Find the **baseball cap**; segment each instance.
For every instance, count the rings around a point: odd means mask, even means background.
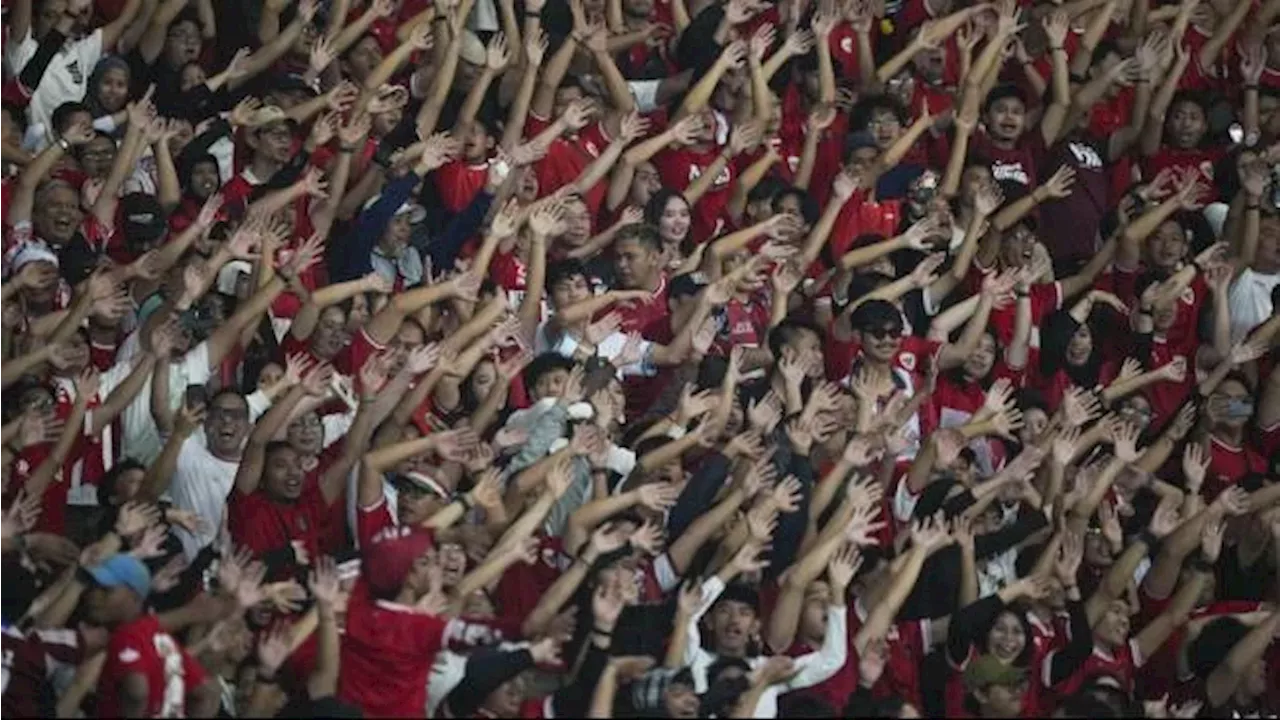
[[[316,86],[307,82],[302,74],[293,72],[279,73],[273,78],[272,89],[283,92],[304,92],[309,94],[314,97],[319,94],[318,90]]]
[[[132,192],[123,196],[120,201],[120,208],[124,231],[129,242],[136,247],[146,247],[159,240],[166,230],[166,218],[158,199],[150,194],[142,192]]]
[[[59,258],[49,247],[42,242],[29,242],[21,245],[12,256],[9,265],[10,273],[15,274],[25,265],[34,262],[47,262],[52,264],[56,267],[59,266]]]
[[[1016,685],[1025,681],[1027,675],[1026,670],[1003,662],[992,655],[982,655],[973,659],[964,670],[963,681],[967,690],[971,691],[984,689],[993,685],[1004,685],[1009,686]]]
[[[484,44],[475,33],[468,30],[464,30],[461,35],[459,46],[460,47],[459,54],[460,59],[473,65],[478,65],[482,66],[486,64],[486,49]]]
[[[409,219],[411,223],[416,224],[422,222],[426,216],[426,210],[421,206],[411,201],[406,201],[395,211],[394,216],[398,217],[407,214],[411,215]],[[370,199],[364,206],[366,210],[371,208],[380,200],[381,196],[380,194]]]
[[[116,554],[98,565],[87,569],[88,573],[99,586],[106,587],[127,587],[141,598],[147,598],[150,589],[151,575],[146,566],[137,558],[128,554]]]
[[[428,530],[409,527],[399,527],[380,534],[363,552],[361,571],[372,592],[376,595],[384,597],[392,596],[399,591],[417,559],[434,546],[434,535]]]
[[[250,118],[247,125],[252,128],[260,128],[278,122],[288,121],[292,122],[283,109],[275,105],[264,105],[255,112]]]
[[[879,146],[876,141],[875,137],[868,131],[863,130],[852,133],[847,138],[845,151],[846,155],[860,149],[869,148],[878,150]]]
[[[399,488],[407,486],[417,488],[436,495],[442,499],[447,498],[451,495],[438,480],[424,473],[415,471],[404,473],[398,473],[391,478],[391,484],[395,487]]]

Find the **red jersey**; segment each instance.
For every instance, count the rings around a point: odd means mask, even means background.
[[[341,505],[336,497],[333,503],[327,502],[318,481],[321,473],[337,460],[343,449],[343,443],[334,443],[322,453],[317,467],[303,481],[304,486],[300,497],[292,502],[277,500],[261,487],[249,494],[234,490],[229,499],[227,519],[229,532],[237,545],[243,545],[259,555],[286,547],[296,540],[304,546],[309,557],[314,558],[335,550],[337,544],[333,541],[335,514],[333,509]],[[341,529],[342,525],[340,520],[337,529]]]
[[[860,190],[854,193],[844,204],[834,224],[833,229],[828,241],[833,259],[837,259],[852,248],[855,241],[862,235],[878,235],[886,239],[896,236],[903,217],[902,201],[897,199],[878,201],[872,200],[867,192]]]
[[[388,501],[384,496],[376,503],[369,507],[356,507],[356,526],[355,531],[357,548],[367,548],[379,534],[389,529],[398,527],[398,519],[391,513]]]
[[[1211,440],[1209,449],[1210,461],[1204,484],[1201,490],[1206,502],[1211,502],[1224,490],[1240,482],[1251,473],[1264,473],[1266,469],[1265,459],[1251,448],[1234,446],[1214,435]]]
[[[470,163],[463,159],[459,159],[450,162],[439,168],[433,174],[433,180],[444,207],[451,213],[459,213],[469,205],[485,186],[488,176],[489,160],[479,163]]]
[[[428,677],[437,654],[445,645],[448,623],[444,618],[425,614],[408,607],[372,597],[366,581],[361,577],[352,590],[348,603],[345,634],[342,640],[338,699],[360,706],[367,717],[425,717]]]
[[[917,707],[922,707],[922,701],[919,672],[920,665],[929,649],[930,623],[928,619],[897,622],[891,626],[885,637],[888,649],[885,672],[872,688],[872,694],[877,698],[900,697]],[[866,619],[866,610],[858,603],[849,617],[848,636],[850,650],[848,663],[858,663],[857,653],[852,652],[853,641]]]
[[[770,303],[768,298],[757,294],[742,300],[733,297],[719,313],[719,327],[710,354],[728,357],[734,346],[757,347],[761,346],[769,329],[770,311]]]
[[[1141,656],[1135,640],[1131,639],[1123,645],[1110,651],[1095,644],[1093,651],[1073,674],[1053,687],[1053,691],[1057,697],[1066,697],[1076,694],[1090,680],[1104,676],[1113,679],[1125,693],[1132,694],[1137,670],[1143,666],[1145,659]]]
[[[1205,202],[1214,202],[1217,198],[1217,192],[1214,180],[1214,169],[1217,163],[1226,154],[1222,148],[1205,148],[1179,149],[1163,144],[1154,155],[1146,157],[1141,164],[1143,178],[1152,179],[1166,168],[1174,168],[1181,174],[1193,171],[1199,172],[1201,181],[1206,187],[1206,193],[1200,198]]]
[[[522,562],[512,564],[501,577],[493,595],[498,600],[500,613],[503,617],[522,622],[537,605],[541,598],[560,576],[566,559],[561,538],[549,536],[539,533],[538,559],[529,565]]]
[[[692,209],[691,239],[698,243],[706,242],[723,232],[722,214],[727,206],[738,171],[731,159],[713,181],[711,187]],[[718,146],[701,151],[686,147],[664,149],[654,157],[653,162],[665,187],[683,192],[713,164],[722,151]]]
[[[66,629],[33,630],[25,632],[13,627],[5,627],[0,638],[0,648],[3,652],[3,674],[0,686],[0,709],[6,717],[53,717],[56,699],[53,684],[54,673],[72,670],[82,659],[83,654],[78,632]]]
[[[664,342],[670,333],[668,318],[670,314],[668,302],[668,280],[665,274],[660,277],[659,285],[649,300],[628,300],[614,304],[600,313],[599,318],[614,311],[622,317],[620,331],[624,333],[639,332],[647,339],[659,342]]]
[[[575,181],[589,165],[603,153],[611,141],[603,125],[597,122],[583,128],[576,136],[560,136],[550,143],[545,157],[535,165],[539,196],[546,196]],[[593,227],[607,191],[607,182],[601,181],[584,193],[583,198],[591,215]],[[552,121],[537,116],[531,112],[525,126],[525,137],[534,138],[550,125]]]
[[[106,650],[106,661],[99,679],[97,693],[97,717],[122,717],[122,710],[118,693],[128,675],[141,674],[147,680],[148,698],[145,715],[149,717],[180,717],[184,715],[187,690],[203,685],[207,674],[198,662],[162,628],[157,617],[150,613],[114,629]]]

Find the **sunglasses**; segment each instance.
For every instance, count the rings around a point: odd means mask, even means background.
[[[884,327],[868,329],[863,332],[873,338],[879,340],[899,336],[902,331],[901,327],[891,326],[884,326]]]

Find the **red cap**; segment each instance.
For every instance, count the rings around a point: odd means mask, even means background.
[[[412,527],[395,527],[386,529],[378,534],[362,554],[361,573],[375,595],[386,597],[392,596],[399,592],[415,561],[434,546],[434,534],[429,530]]]

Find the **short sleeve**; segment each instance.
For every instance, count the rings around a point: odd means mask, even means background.
[[[209,341],[204,341],[184,355],[180,366],[189,384],[200,385],[206,384],[211,374],[209,363]],[[171,395],[175,390],[171,386]]]
[[[19,42],[11,42],[6,49],[6,61],[16,76],[32,58],[38,50],[38,45],[29,29],[27,35]]]
[[[99,28],[89,35],[74,45],[74,52],[78,58],[82,68],[93,68],[102,57],[104,48],[103,44],[104,36],[103,28]]]

